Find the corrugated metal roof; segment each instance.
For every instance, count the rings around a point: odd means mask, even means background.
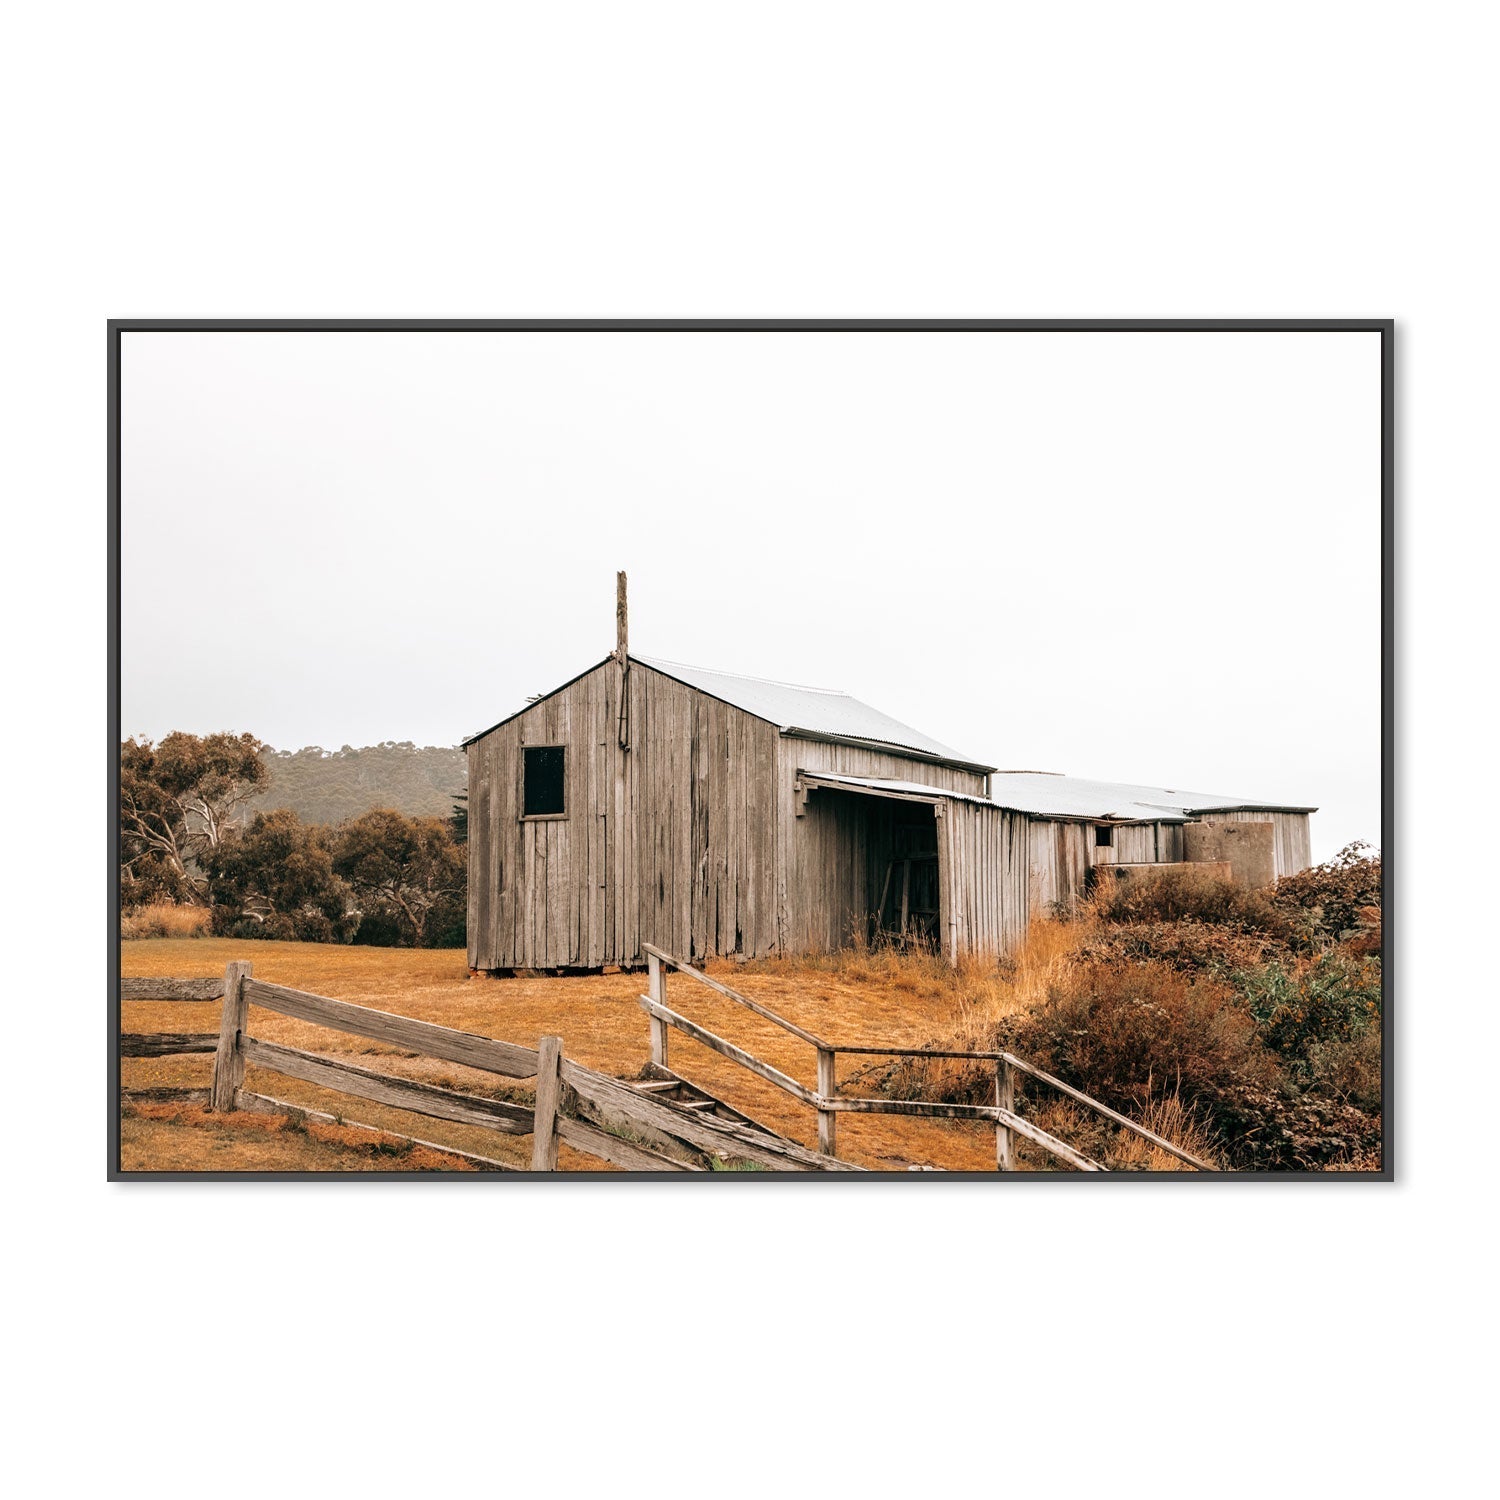
[[[991,799],[1003,806],[1041,816],[1136,821],[1184,821],[1191,815],[1219,811],[1267,811],[1310,812],[1316,809],[1176,789],[1112,783],[1039,772],[997,772],[991,776]]]
[[[777,726],[784,733],[808,737],[854,740],[917,754],[985,771],[987,766],[860,701],[845,692],[736,675],[660,659],[632,655],[631,659]]]
[[[1108,783],[1037,772],[999,773],[991,777],[992,796],[987,799],[910,781],[863,777],[819,771],[802,773],[813,784],[834,783],[885,795],[952,799],[990,804],[1037,816],[1108,821],[1149,822],[1183,822],[1195,814],[1223,811],[1311,812],[1317,809],[1255,802],[1244,799],[1170,789]]]

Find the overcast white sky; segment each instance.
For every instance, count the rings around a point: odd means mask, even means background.
[[[122,731],[249,730],[280,749],[400,740],[450,745],[599,660],[614,647],[614,570],[629,569],[632,648],[642,654],[847,690],[984,762],[1320,806],[1312,824],[1316,859],[1356,837],[1380,843],[1379,343],[1376,334],[468,334],[126,334],[122,362]]]

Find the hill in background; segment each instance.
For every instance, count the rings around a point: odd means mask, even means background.
[[[466,791],[466,755],[460,748],[416,747],[412,742],[389,742],[362,748],[346,746],[332,752],[313,746],[294,751],[265,750],[263,758],[271,776],[266,790],[247,804],[248,814],[287,807],[306,823],[334,824],[378,807],[390,808],[411,816],[450,816],[455,798]]]

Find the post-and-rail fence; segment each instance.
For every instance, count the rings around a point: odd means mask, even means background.
[[[668,1066],[668,1031],[673,1028],[771,1083],[818,1113],[816,1153],[739,1117],[716,1119],[565,1059],[558,1036],[542,1037],[536,1049],[254,979],[250,962],[231,961],[222,978],[129,978],[119,982],[122,1002],[223,1002],[218,1032],[122,1032],[120,1057],[146,1058],[213,1053],[213,1075],[209,1089],[123,1090],[125,1100],[164,1097],[205,1104],[212,1110],[284,1113],[371,1130],[466,1161],[484,1171],[516,1171],[510,1163],[281,1100],[245,1087],[246,1065],[382,1106],[497,1133],[532,1136],[531,1171],[556,1171],[559,1142],[627,1171],[694,1171],[725,1161],[773,1171],[863,1171],[837,1156],[837,1118],[846,1112],[993,1121],[998,1171],[1016,1171],[1015,1138],[1022,1137],[1078,1171],[1106,1171],[1104,1167],[1022,1116],[1016,1108],[1017,1075],[1033,1079],[1202,1172],[1214,1168],[1164,1138],[1008,1052],[833,1044],[663,950],[647,945],[648,993],[639,1000],[649,1019],[652,1072],[677,1079]],[[404,1053],[453,1063],[509,1079],[536,1079],[532,1106],[398,1077],[257,1037],[249,1031],[250,1006],[394,1047]],[[839,1055],[994,1063],[996,1103],[980,1105],[842,1094],[835,1072]],[[811,1088],[667,1006],[666,977],[672,969],[796,1037],[816,1051],[817,1088]]]
[[[1015,1136],[1029,1140],[1053,1157],[1081,1171],[1101,1172],[1109,1170],[1023,1117],[1016,1110],[1016,1082],[1018,1074],[1037,1081],[1199,1171],[1214,1171],[1214,1167],[1059,1079],[1008,1052],[833,1044],[665,951],[643,943],[648,962],[648,993],[639,999],[650,1020],[652,1065],[668,1074],[668,1030],[673,1028],[762,1078],[818,1112],[818,1151],[830,1157],[837,1156],[837,1118],[844,1112],[994,1121],[996,1133],[996,1163],[998,1171],[1016,1171]],[[994,1105],[970,1105],[936,1101],[848,1096],[840,1094],[836,1066],[839,1055],[916,1059],[952,1059],[995,1064],[996,1100]],[[817,1089],[810,1089],[773,1066],[667,1007],[666,976],[670,968],[782,1029],[817,1051]]]
[[[369,1102],[469,1126],[533,1137],[532,1170],[556,1169],[558,1140],[572,1136],[580,1149],[605,1154],[589,1128],[559,1121],[561,1050],[558,1037],[544,1037],[537,1051],[422,1021],[254,980],[249,962],[230,962],[222,979],[123,979],[120,984],[122,1001],[203,1001],[223,998],[221,1025],[217,1033],[122,1033],[121,1057],[148,1057],[213,1052],[213,1080],[208,1091],[180,1091],[217,1111],[297,1112],[309,1118],[346,1123],[434,1149],[487,1170],[516,1170],[508,1164],[456,1148],[345,1119],[246,1089],[247,1064]],[[381,1073],[258,1038],[247,1029],[250,1005],[389,1045],[417,1055],[457,1063],[510,1079],[537,1079],[534,1108]]]
[[[465,1160],[484,1171],[516,1171],[509,1163],[265,1095],[245,1087],[247,1065],[383,1106],[501,1134],[532,1135],[531,1171],[556,1171],[559,1142],[630,1172],[703,1171],[718,1163],[790,1171],[860,1171],[854,1164],[834,1161],[733,1119],[705,1118],[564,1058],[560,1037],[544,1036],[536,1049],[254,979],[250,962],[228,964],[222,979],[133,978],[120,980],[121,1002],[223,1002],[218,1032],[121,1032],[120,1056],[140,1058],[213,1053],[213,1075],[209,1089],[122,1090],[124,1101],[165,1098],[205,1104],[212,1110],[288,1114],[370,1130]],[[249,1027],[252,1007],[388,1045],[403,1053],[446,1061],[509,1079],[536,1079],[534,1103],[529,1106],[383,1073],[254,1036]]]

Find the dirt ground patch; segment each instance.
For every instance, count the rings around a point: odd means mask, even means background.
[[[638,1002],[644,974],[497,979],[470,977],[462,951],[385,949],[296,943],[158,939],[123,943],[123,975],[197,977],[220,973],[231,958],[251,961],[257,978],[533,1047],[544,1034],[561,1035],[566,1057],[618,1078],[635,1078],[648,1057],[648,1021]],[[831,1042],[919,1046],[954,1016],[952,990],[908,975],[893,983],[788,964],[743,967],[721,962],[708,971]],[[123,1170],[349,1170],[334,1147],[312,1138],[275,1142],[274,1149],[296,1154],[297,1164],[270,1168],[257,1154],[274,1148],[266,1134],[229,1144],[211,1129],[136,1116],[122,1137]],[[839,1155],[873,1169],[906,1171],[911,1165],[994,1171],[994,1130],[966,1122],[844,1114],[839,1121]],[[441,1085],[525,1102],[530,1087],[421,1057],[251,1007],[250,1035]],[[529,1162],[530,1140],[412,1116],[252,1069],[248,1088],[306,1107],[523,1166]],[[816,1114],[786,1094],[675,1031],[669,1058],[674,1069],[768,1126],[808,1146],[816,1145]],[[667,1002],[689,1017],[811,1087],[816,1085],[816,1054],[806,1044],[686,978],[670,975]],[[213,1031],[218,1027],[219,1004],[126,1002],[123,1009],[125,1031]],[[211,1072],[211,1056],[122,1060],[125,1087],[205,1087]],[[562,1170],[603,1170],[603,1163],[563,1147],[559,1164]],[[843,1082],[859,1059],[839,1063]]]

